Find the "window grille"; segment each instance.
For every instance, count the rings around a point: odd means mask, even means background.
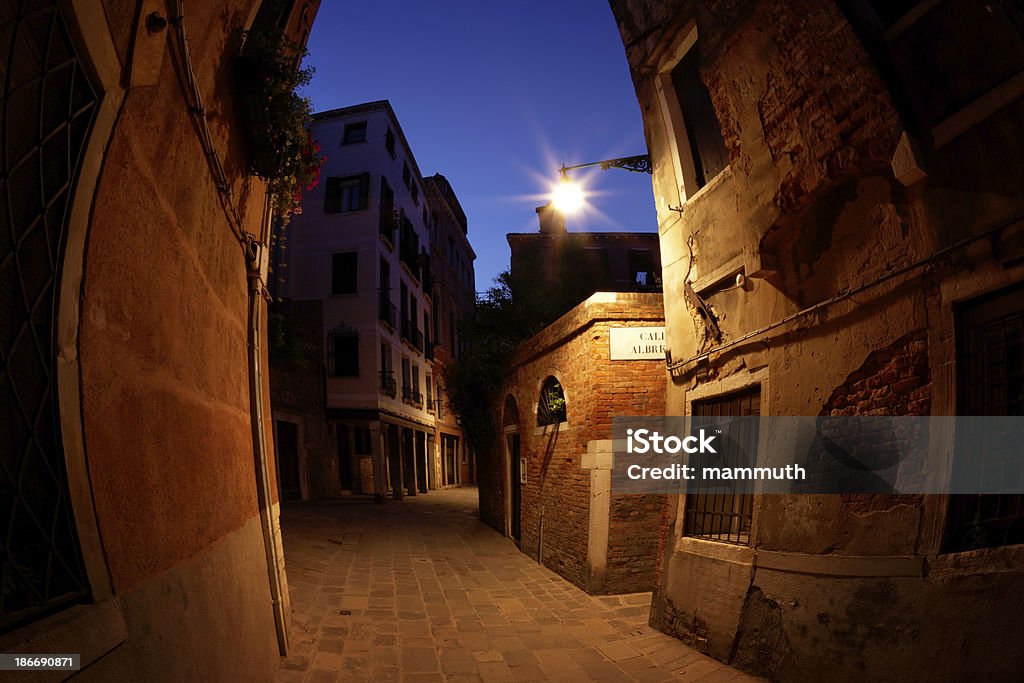
[[[1024,416],[1024,287],[1019,286],[1011,290],[970,303],[958,311],[958,415]],[[955,552],[979,548],[1024,543],[1024,495],[950,495],[944,552]],[[981,460],[982,477],[987,469],[998,476],[1002,471],[1002,463]]]
[[[88,598],[88,588],[70,502],[59,420],[55,367],[57,306],[67,215],[77,173],[96,109],[97,97],[87,80],[57,2],[0,2],[0,69],[3,97],[0,119],[0,404],[0,632]]]
[[[567,421],[566,402],[562,387],[555,377],[549,376],[543,384],[540,394],[537,411],[537,420],[538,426],[543,426],[561,423]]]
[[[753,496],[749,494],[715,493],[692,493],[686,495],[683,535],[740,545],[749,545],[753,505]],[[693,402],[693,417],[743,417],[760,415],[760,387],[708,400]],[[734,463],[730,459],[731,452],[727,449],[722,452],[723,465],[739,464],[738,460]]]

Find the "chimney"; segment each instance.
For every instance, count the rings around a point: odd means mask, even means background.
[[[550,201],[546,205],[535,208],[539,218],[541,234],[566,234],[565,218],[560,212],[556,210]]]

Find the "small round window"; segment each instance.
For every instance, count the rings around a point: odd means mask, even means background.
[[[561,423],[566,421],[566,401],[562,387],[556,377],[550,376],[544,382],[540,394],[537,412],[537,421],[539,426],[543,426]]]

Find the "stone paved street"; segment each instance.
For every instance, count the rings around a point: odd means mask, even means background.
[[[650,594],[593,598],[521,553],[513,543],[477,520],[477,489],[467,488],[432,493],[380,506],[364,499],[286,504],[282,511],[282,524],[293,614],[291,657],[283,663],[276,680],[281,681],[617,681],[741,681],[754,680],[646,626]]]

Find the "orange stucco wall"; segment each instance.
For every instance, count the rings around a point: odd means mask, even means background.
[[[222,211],[169,56],[165,52],[159,84],[129,90],[113,133],[95,199],[88,242],[80,336],[84,429],[95,507],[115,591],[127,589],[192,556],[257,515],[247,369],[247,282],[243,256]],[[208,108],[214,140],[223,158],[246,229],[258,235],[264,186],[244,174],[245,158],[229,88],[231,58],[251,2],[189,5],[186,21],[193,64]]]

